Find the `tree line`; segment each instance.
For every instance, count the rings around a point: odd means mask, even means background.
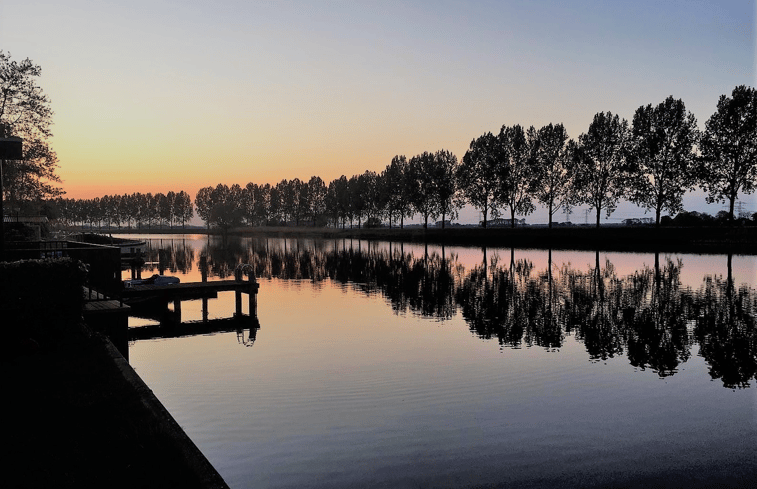
[[[528,216],[539,204],[547,210],[551,228],[554,214],[584,204],[595,211],[597,228],[603,212],[609,217],[623,198],[654,214],[658,227],[664,212],[674,215],[682,211],[684,193],[698,187],[707,191],[707,202],[728,202],[728,218],[732,223],[737,196],[754,191],[757,181],[757,90],[737,85],[730,96],[721,96],[715,113],[706,122],[704,131],[699,131],[694,115],[686,109],[682,100],[669,97],[657,105],[639,106],[630,122],[610,112],[596,113],[586,132],[571,140],[562,124],[549,124],[540,128],[503,125],[497,134],[488,132],[472,140],[461,162],[449,151],[426,152],[408,158],[397,154],[382,172],[366,171],[348,178],[344,175],[327,183],[316,175],[306,181],[296,178],[271,185],[254,183],[210,186],[198,190],[194,203],[198,216],[208,225],[226,230],[240,225],[257,226],[283,224],[344,227],[377,226],[384,222],[403,227],[405,220],[419,215],[424,225],[439,218],[443,224],[457,217],[459,209],[468,204],[481,212],[483,227],[505,212],[512,227],[516,225],[516,216]],[[191,199],[183,191],[177,194],[107,196],[89,201],[58,200],[66,221],[83,223],[104,222],[117,224],[184,223],[193,216]]]
[[[172,227],[179,224],[183,227],[194,215],[193,203],[189,194],[183,190],[178,192],[170,191],[166,193],[146,194],[138,193],[119,195],[107,195],[90,199],[71,199],[59,197],[53,201],[57,216],[64,224],[72,226],[88,226],[101,228],[104,223],[106,227],[137,227],[167,226]]]
[[[595,211],[597,227],[603,211],[609,216],[624,198],[653,213],[658,226],[663,212],[680,213],[684,193],[698,186],[707,192],[707,202],[727,202],[731,222],[738,194],[754,192],[757,180],[757,90],[743,85],[720,97],[715,113],[707,120],[704,131],[698,130],[695,118],[680,99],[669,97],[659,104],[638,107],[630,122],[610,112],[597,113],[586,131],[575,140],[569,139],[562,123],[542,127],[502,126],[498,134],[486,133],[472,140],[461,161],[446,150],[406,157],[398,155],[380,174],[370,171],[348,178],[343,176],[327,184],[316,176],[307,181],[283,180],[276,185],[219,186],[202,188],[195,197],[198,215],[209,225],[226,227],[244,222],[250,225],[309,221],[316,225],[375,224],[384,220],[402,226],[405,220],[419,214],[426,226],[430,219],[453,219],[462,205],[469,204],[481,212],[485,227],[490,218],[508,212],[512,226],[516,215],[525,216],[534,211],[537,204],[547,208],[550,226],[555,213],[585,204]],[[17,62],[0,50],[0,137],[17,136],[24,138],[25,160],[5,160],[2,169],[4,202],[28,212],[63,194],[57,174],[57,156],[48,144],[52,115],[49,99],[35,82],[42,70],[29,59]],[[80,222],[187,222],[189,210],[166,211],[174,205],[147,203],[157,196],[134,194],[130,196],[107,196],[73,204],[75,216],[66,210],[67,219]],[[111,201],[128,201],[137,206],[137,210],[122,209]]]
[[[498,134],[488,132],[472,140],[461,162],[449,151],[426,152],[409,158],[397,154],[381,173],[369,171],[349,178],[342,176],[327,185],[316,175],[308,181],[284,180],[275,185],[218,186],[201,188],[196,197],[197,213],[209,226],[258,225],[283,222],[342,225],[375,225],[383,221],[403,225],[405,219],[420,215],[426,227],[430,219],[452,220],[466,203],[481,211],[484,228],[491,219],[506,211],[511,227],[516,225],[515,215],[526,216],[539,204],[547,209],[551,228],[554,214],[584,204],[595,211],[597,228],[603,212],[609,217],[623,198],[654,214],[658,227],[664,211],[672,215],[682,211],[684,193],[698,187],[707,191],[707,202],[727,202],[729,221],[733,220],[737,196],[754,191],[757,181],[757,91],[749,86],[736,86],[730,96],[721,96],[714,113],[700,132],[695,116],[686,109],[683,101],[670,96],[658,105],[639,106],[630,122],[610,112],[597,113],[586,131],[575,140],[569,138],[563,124],[549,124],[543,127],[502,126]]]

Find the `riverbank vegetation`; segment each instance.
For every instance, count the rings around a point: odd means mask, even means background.
[[[458,217],[458,211],[467,204],[480,212],[484,229],[494,221],[514,227],[541,205],[547,211],[549,228],[557,212],[568,214],[578,205],[593,209],[597,228],[603,214],[609,217],[622,199],[633,203],[655,216],[651,220],[659,228],[667,214],[671,219],[683,211],[683,196],[698,187],[707,193],[706,201],[726,203],[728,222],[745,217],[737,209],[738,196],[752,193],[757,186],[757,90],[743,85],[735,87],[730,95],[722,95],[702,131],[682,100],[670,96],[658,104],[640,105],[630,121],[610,112],[598,112],[585,132],[571,140],[561,122],[538,128],[504,124],[496,134],[489,132],[474,138],[461,159],[447,150],[429,151],[410,157],[396,155],[381,173],[370,170],[348,177],[343,175],[327,183],[320,177],[284,179],[277,183],[221,184],[200,188],[193,201],[186,191],[151,194],[106,195],[92,199],[64,199],[56,173],[57,157],[48,144],[52,114],[50,102],[35,82],[42,69],[27,59],[18,64],[0,50],[0,84],[4,100],[0,107],[0,135],[24,138],[24,160],[3,160],[3,199],[24,214],[34,210],[67,225],[120,227],[184,226],[197,214],[209,228],[216,227],[225,232],[240,226],[306,225],[335,228],[404,227],[406,220],[419,216],[425,228],[438,219],[442,229]]]
[[[317,175],[306,181],[285,179],[276,184],[217,185],[201,188],[193,204],[185,191],[153,194],[109,195],[89,200],[58,199],[55,203],[62,220],[68,224],[151,227],[155,224],[183,226],[193,215],[193,206],[206,225],[226,231],[241,226],[274,226],[283,225],[352,228],[395,226],[403,228],[406,220],[419,215],[425,227],[439,217],[441,228],[449,225],[463,205],[471,205],[482,214],[481,227],[503,222],[513,228],[522,221],[515,216],[528,216],[539,204],[548,210],[548,226],[553,227],[553,216],[558,212],[570,213],[573,207],[584,204],[594,210],[597,228],[603,213],[609,217],[623,198],[654,214],[650,219],[658,227],[683,211],[684,193],[697,187],[708,191],[708,202],[727,202],[729,223],[746,216],[735,213],[738,195],[753,192],[757,183],[757,164],[753,156],[757,143],[757,90],[739,85],[730,97],[723,95],[702,133],[697,129],[695,116],[687,111],[682,100],[669,97],[658,105],[639,106],[630,123],[616,114],[602,112],[596,114],[586,133],[572,141],[561,123],[541,127],[503,126],[498,134],[487,133],[473,139],[461,162],[449,151],[426,152],[409,158],[397,154],[381,173],[370,171],[350,177],[342,176],[327,184]],[[505,212],[509,219],[496,219]]]

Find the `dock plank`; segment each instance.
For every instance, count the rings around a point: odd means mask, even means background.
[[[221,281],[199,282],[193,282],[163,285],[148,284],[140,285],[134,285],[123,289],[122,296],[126,299],[132,298],[159,297],[169,298],[196,297],[199,295],[216,293],[220,291],[237,291],[245,293],[257,293],[259,286],[256,282],[229,280],[219,280]]]

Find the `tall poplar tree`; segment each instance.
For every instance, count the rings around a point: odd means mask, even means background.
[[[601,112],[596,114],[586,133],[580,135],[577,145],[570,145],[575,167],[575,177],[573,183],[573,192],[577,204],[586,204],[596,211],[596,227],[600,226],[601,211],[605,210],[607,217],[613,212],[624,193],[624,177],[625,153],[629,136],[628,122],[609,112]]]
[[[482,222],[484,229],[487,225],[489,214],[496,218],[498,214],[495,198],[498,186],[497,166],[501,149],[497,137],[489,132],[471,141],[469,148],[457,170],[457,179],[459,190],[465,201],[482,212]]]
[[[442,228],[444,228],[447,218],[452,219],[457,218],[457,210],[460,206],[460,201],[458,197],[458,190],[457,175],[458,161],[456,156],[447,150],[440,150],[433,154],[433,177],[435,185],[434,197],[437,203],[437,212],[442,219]]]
[[[531,164],[531,146],[521,125],[516,125],[511,127],[503,126],[498,137],[499,142],[501,146],[500,157],[497,167],[498,182],[497,193],[497,200],[510,209],[511,221],[511,227],[515,227],[515,214],[526,215],[532,212],[535,208],[531,200],[530,191],[533,185],[534,173]]]
[[[413,213],[412,203],[409,188],[409,164],[405,155],[396,155],[382,173],[383,186],[383,190],[386,194],[387,213],[389,217],[390,228],[393,217],[400,221],[400,228],[404,228],[404,219],[412,217]]]
[[[627,174],[626,186],[629,200],[643,208],[655,211],[655,224],[659,227],[662,210],[667,210],[674,214],[683,210],[683,197],[686,191],[692,189],[696,182],[694,168],[695,159],[694,148],[699,136],[694,115],[686,110],[683,101],[669,96],[666,100],[654,107],[650,105],[639,107],[635,112],[632,124],[632,135],[629,147],[626,170]]]
[[[740,192],[748,194],[753,192],[757,186],[757,89],[742,85],[734,88],[730,98],[722,94],[717,105],[717,110],[706,123],[701,143],[701,164],[699,170],[700,184],[708,193],[707,202],[729,202],[729,220],[733,222],[735,202]]]
[[[529,129],[528,136],[531,141],[534,177],[531,191],[539,203],[543,204],[548,209],[548,226],[552,228],[553,216],[560,208],[570,207],[571,185],[573,175],[572,160],[569,156],[567,143],[568,139],[567,132],[562,124],[550,124],[535,131]]]
[[[427,152],[411,157],[409,164],[409,169],[411,196],[413,207],[423,218],[424,228],[428,227],[428,219],[438,215],[438,202],[436,198],[435,165],[434,154]]]

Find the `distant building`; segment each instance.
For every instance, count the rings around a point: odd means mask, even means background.
[[[49,222],[48,217],[46,216],[3,216],[4,223],[20,223],[30,225],[34,225],[45,224]]]
[[[629,226],[633,226],[646,225],[654,224],[654,218],[629,218],[622,221],[623,225]]]
[[[22,234],[27,234],[27,239],[40,240],[43,234],[43,228],[46,229],[49,221],[47,216],[3,216],[3,224],[8,225],[5,230],[12,229],[14,225],[17,231],[24,229],[28,230],[24,233],[22,230],[21,235],[16,236],[18,239]]]

